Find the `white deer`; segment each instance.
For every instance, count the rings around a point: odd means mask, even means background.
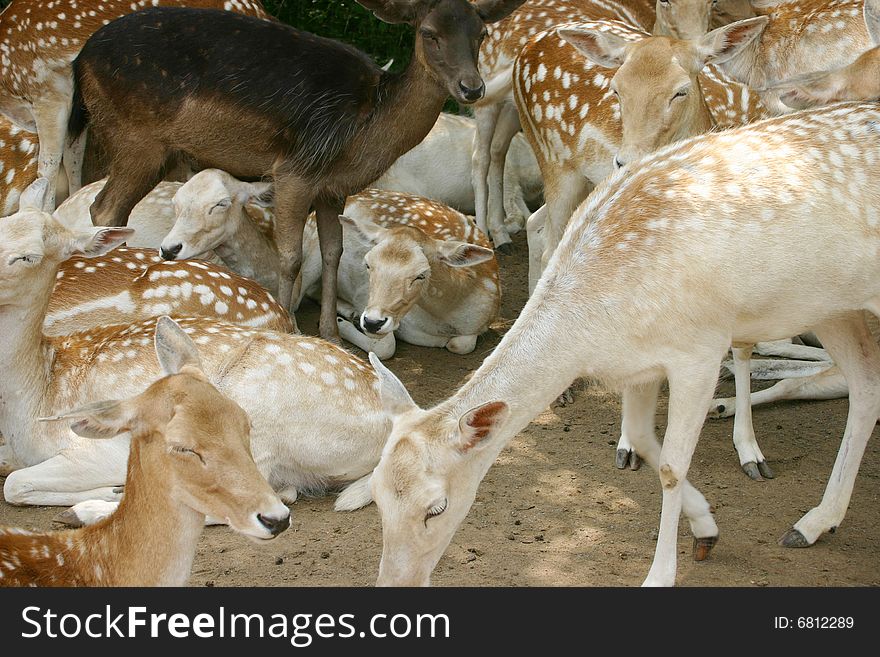
[[[679,517],[683,510],[695,535],[697,556],[705,556],[719,534],[707,501],[686,479],[717,377],[719,363],[730,345],[795,335],[812,327],[850,384],[850,410],[841,446],[821,504],[802,517],[780,540],[785,546],[806,547],[843,520],[867,440],[880,413],[880,349],[867,328],[862,310],[880,313],[880,170],[880,108],[871,104],[848,104],[764,121],[725,132],[708,134],[664,148],[609,177],[576,213],[531,298],[500,344],[456,394],[428,411],[417,408],[400,382],[375,358],[384,406],[394,416],[392,432],[370,483],[383,521],[383,549],[378,584],[424,584],[474,500],[479,482],[505,445],[577,377],[588,377],[622,388],[641,410],[639,426],[630,433],[639,454],[660,474],[662,510],[655,556],[645,585],[675,584]],[[669,381],[668,425],[662,447],[654,435],[655,403],[663,378]]]
[[[45,338],[41,332],[59,264],[72,255],[99,256],[131,236],[131,229],[100,228],[86,233],[71,233],[45,213],[30,207],[0,222],[0,330],[4,334],[0,362],[5,374],[0,383],[0,429],[7,443],[0,447],[0,469],[10,472],[3,487],[6,501],[15,504],[68,505],[91,499],[115,501],[120,494],[114,490],[124,482],[128,435],[105,441],[87,441],[74,436],[63,426],[38,424],[37,420],[98,399],[135,394],[156,378],[158,370],[150,347],[156,324],[154,319],[126,326],[109,326],[55,338]],[[356,508],[369,502],[368,479],[387,436],[389,421],[380,408],[374,375],[364,363],[344,350],[319,339],[245,327],[207,318],[182,318],[179,323],[197,345],[204,347],[202,361],[207,378],[248,412],[252,423],[252,449],[259,469],[286,502],[295,500],[298,494],[347,486],[337,501],[337,508]],[[168,294],[179,293],[186,280],[167,279]]]
[[[40,533],[0,527],[0,586],[183,586],[187,582],[206,515],[225,519],[236,531],[260,541],[272,539],[289,526],[289,511],[256,468],[249,447],[249,418],[240,406],[218,391],[203,373],[196,347],[184,331],[166,316],[159,320],[155,334],[155,350],[164,376],[138,395],[119,401],[100,401],[59,415],[50,420],[69,420],[75,434],[91,439],[108,439],[124,431],[132,435],[124,498],[115,514],[95,526],[71,531]]]

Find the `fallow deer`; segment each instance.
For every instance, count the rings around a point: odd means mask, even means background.
[[[241,407],[217,390],[204,375],[197,350],[187,334],[168,317],[160,318],[155,333],[155,351],[164,376],[136,396],[118,401],[99,401],[48,419],[69,421],[72,432],[89,440],[108,439],[126,431],[131,437],[124,497],[114,515],[93,526],[75,530],[43,533],[0,527],[0,586],[185,586],[207,516],[223,518],[239,533],[260,541],[274,538],[289,526],[289,511],[258,471],[249,448],[249,419]]]
[[[876,43],[871,37],[872,31],[876,38],[880,16],[880,0],[793,0],[789,2],[776,2],[772,0],[756,0],[751,4],[762,14],[767,15],[768,23],[761,36],[750,45],[719,65],[725,74],[759,92],[763,103],[772,113],[779,114],[792,110],[779,99],[773,85],[807,74],[838,68],[849,64]]]
[[[395,352],[395,332],[404,341],[423,346],[444,347],[457,354],[473,351],[477,339],[497,316],[500,300],[498,265],[487,239],[466,216],[446,206],[417,196],[383,190],[370,189],[349,197],[345,208],[344,249],[339,268],[337,295],[340,335],[366,351],[374,351],[385,359]],[[274,290],[279,254],[272,235],[252,222],[256,207],[245,213],[247,199],[259,198],[264,192],[262,185],[240,181],[220,170],[203,170],[181,187],[173,198],[178,221],[162,242],[161,253],[168,259],[199,257],[205,252],[216,252],[229,266]],[[322,266],[314,222],[310,220],[305,227],[301,293],[323,302],[321,286]],[[272,211],[265,207],[267,218],[271,224]]]
[[[685,479],[717,379],[719,363],[731,344],[796,335],[812,327],[850,384],[850,409],[842,443],[821,504],[804,515],[780,540],[787,547],[806,547],[843,521],[864,449],[880,413],[880,349],[867,328],[862,310],[880,314],[880,214],[880,110],[875,104],[847,104],[772,119],[670,145],[608,177],[579,209],[520,316],[485,362],[454,396],[427,411],[417,408],[401,383],[376,358],[371,361],[379,374],[383,404],[393,416],[393,428],[370,484],[383,521],[383,549],[378,584],[429,584],[431,572],[474,500],[478,484],[504,445],[578,376],[629,389],[640,402],[640,427],[631,434],[638,450],[660,475],[662,510],[655,558],[644,585],[675,584],[679,515],[684,510],[696,539],[695,554],[704,557],[719,534],[707,500]],[[669,418],[662,447],[654,436],[655,403],[663,378],[669,381]]]
[[[109,181],[91,208],[97,225],[124,225],[130,210],[158,181],[164,164],[172,153],[183,153],[202,167],[217,167],[239,177],[271,177],[274,182],[278,223],[276,236],[281,256],[279,300],[288,309],[298,296],[293,291],[302,260],[302,235],[310,207],[316,210],[324,271],[320,331],[324,338],[338,340],[335,302],[337,270],[342,247],[341,215],[346,197],[363,189],[429,132],[449,95],[465,105],[481,98],[485,87],[477,69],[477,51],[488,24],[502,19],[524,0],[357,0],[385,22],[412,24],[416,31],[414,56],[404,73],[386,72],[357,49],[276,23],[220,12],[184,9],[150,9],[120,19],[100,29],[86,45],[74,64],[78,98],[70,122],[74,136],[90,121],[111,159]]]
[[[0,430],[7,443],[0,447],[0,469],[10,472],[3,487],[6,501],[13,504],[68,505],[91,499],[117,500],[116,488],[124,482],[128,436],[102,441],[84,441],[57,424],[40,425],[37,420],[97,400],[136,394],[158,376],[150,345],[156,328],[155,318],[126,326],[109,326],[55,338],[45,337],[41,332],[59,264],[74,254],[98,257],[130,237],[130,228],[98,228],[86,233],[71,233],[46,213],[28,208],[0,222],[0,330],[4,336],[0,356],[4,375],[0,384]],[[356,508],[369,502],[368,477],[377,462],[390,424],[379,403],[375,377],[367,365],[342,349],[319,339],[234,325],[217,319],[179,318],[180,327],[203,349],[202,361],[205,374],[222,392],[241,405],[251,418],[253,455],[261,472],[287,502],[300,494],[347,486],[337,501],[337,508]],[[187,282],[174,278],[167,281],[169,297]]]
[[[33,133],[23,131],[0,115],[0,216],[7,216],[16,212],[19,206],[19,198],[24,191],[37,177],[37,161],[38,143],[36,137]]]
[[[102,26],[121,16],[151,6],[185,6],[224,9],[262,18],[269,18],[257,0],[94,0],[13,0],[0,15],[0,112],[19,128],[39,135],[40,150],[37,176],[47,178],[51,184],[44,209],[51,211],[55,206],[55,183],[64,154],[71,194],[79,188],[82,149],[66,148],[67,123],[73,96],[71,64],[89,37]]]

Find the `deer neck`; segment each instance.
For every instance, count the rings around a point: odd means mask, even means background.
[[[173,499],[175,483],[169,481],[163,436],[132,437],[124,495],[115,513],[102,522],[81,531],[81,552],[95,561],[94,576],[97,584],[115,586],[183,586],[189,578],[199,538],[205,522],[204,515]]]
[[[257,282],[271,291],[277,291],[278,282],[279,258],[278,251],[272,242],[241,209],[241,216],[238,222],[238,228],[224,243],[215,248],[216,253],[230,269]]]
[[[0,306],[0,333],[3,337],[3,347],[0,351],[0,367],[3,374],[0,378],[0,431],[18,460],[22,461],[24,445],[33,440],[37,430],[37,418],[42,415],[43,408],[51,404],[48,392],[53,355],[52,349],[47,341],[43,338],[42,327],[49,301],[49,293],[41,294],[37,289],[21,293],[33,299],[44,299],[40,304],[25,306]]]
[[[370,144],[370,149],[359,149],[361,163],[371,174],[368,184],[379,177],[402,155],[421,142],[434,126],[448,96],[446,88],[429,72],[419,58],[418,47],[406,69],[400,73],[384,73],[379,82],[377,93],[377,103],[361,139],[362,144]]]
[[[558,337],[567,334],[579,319],[576,313],[571,315],[558,305],[544,302],[546,285],[539,285],[517,321],[482,365],[453,397],[442,403],[436,409],[440,414],[458,417],[477,406],[494,401],[504,401],[510,407],[510,417],[489,446],[481,452],[476,462],[484,475],[504,447],[535,417],[550,405],[578,376],[582,376],[589,354],[580,354],[577,360],[565,351],[570,344]]]
[[[699,79],[694,80],[694,87],[696,92],[694,102],[690,103],[688,114],[682,124],[682,128],[679,134],[675,136],[675,141],[678,141],[709,132],[715,127],[716,123],[705,98]]]

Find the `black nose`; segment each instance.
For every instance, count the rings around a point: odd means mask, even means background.
[[[361,318],[361,323],[364,330],[369,333],[377,333],[385,324],[387,320],[386,318],[375,320],[364,317]]]
[[[459,81],[459,87],[462,94],[463,98],[470,102],[474,102],[482,98],[484,94],[485,86],[481,80],[479,86],[472,88],[466,85],[463,81]]]
[[[160,247],[160,254],[163,259],[168,260],[174,260],[179,253],[181,252],[182,248],[182,243],[179,243],[169,248]]]
[[[290,518],[288,514],[282,518],[271,518],[258,513],[257,517],[260,523],[274,536],[276,536],[285,530],[290,526]]]
[[[625,166],[625,162],[622,161],[617,157],[614,158],[614,163],[615,167],[619,169]]]

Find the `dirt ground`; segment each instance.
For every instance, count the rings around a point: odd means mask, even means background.
[[[648,572],[654,550],[661,496],[658,478],[646,466],[636,472],[616,470],[613,463],[620,418],[619,398],[597,388],[579,390],[575,404],[545,411],[505,449],[480,486],[476,502],[434,572],[435,586],[637,586]],[[777,478],[762,483],[750,481],[740,470],[732,444],[732,419],[706,422],[689,476],[714,507],[721,537],[709,561],[693,563],[686,521],[680,525],[678,584],[688,586],[819,586],[880,585],[880,552],[874,544],[880,537],[880,446],[875,438],[868,446],[846,520],[835,534],[823,536],[811,549],[782,549],[775,542],[790,525],[820,501],[845,426],[847,400],[783,403],[756,409],[754,428]],[[194,586],[368,586],[374,584],[381,552],[381,528],[375,505],[353,513],[334,513],[331,499],[300,499],[293,507],[292,528],[270,544],[257,545],[223,527],[209,527],[203,535],[190,582]],[[479,341],[476,351],[467,357],[398,343],[397,357],[388,362],[420,404],[429,405],[449,396],[495,345],[522,307],[527,293],[527,252],[524,235],[516,236],[514,254],[501,257],[504,295],[502,321]],[[0,524],[49,529],[58,508],[14,508],[0,502]],[[316,308],[310,305],[299,319],[305,332],[315,332]],[[657,435],[665,428],[665,399],[661,399]],[[732,382],[724,381],[718,389],[727,396],[734,394]]]

